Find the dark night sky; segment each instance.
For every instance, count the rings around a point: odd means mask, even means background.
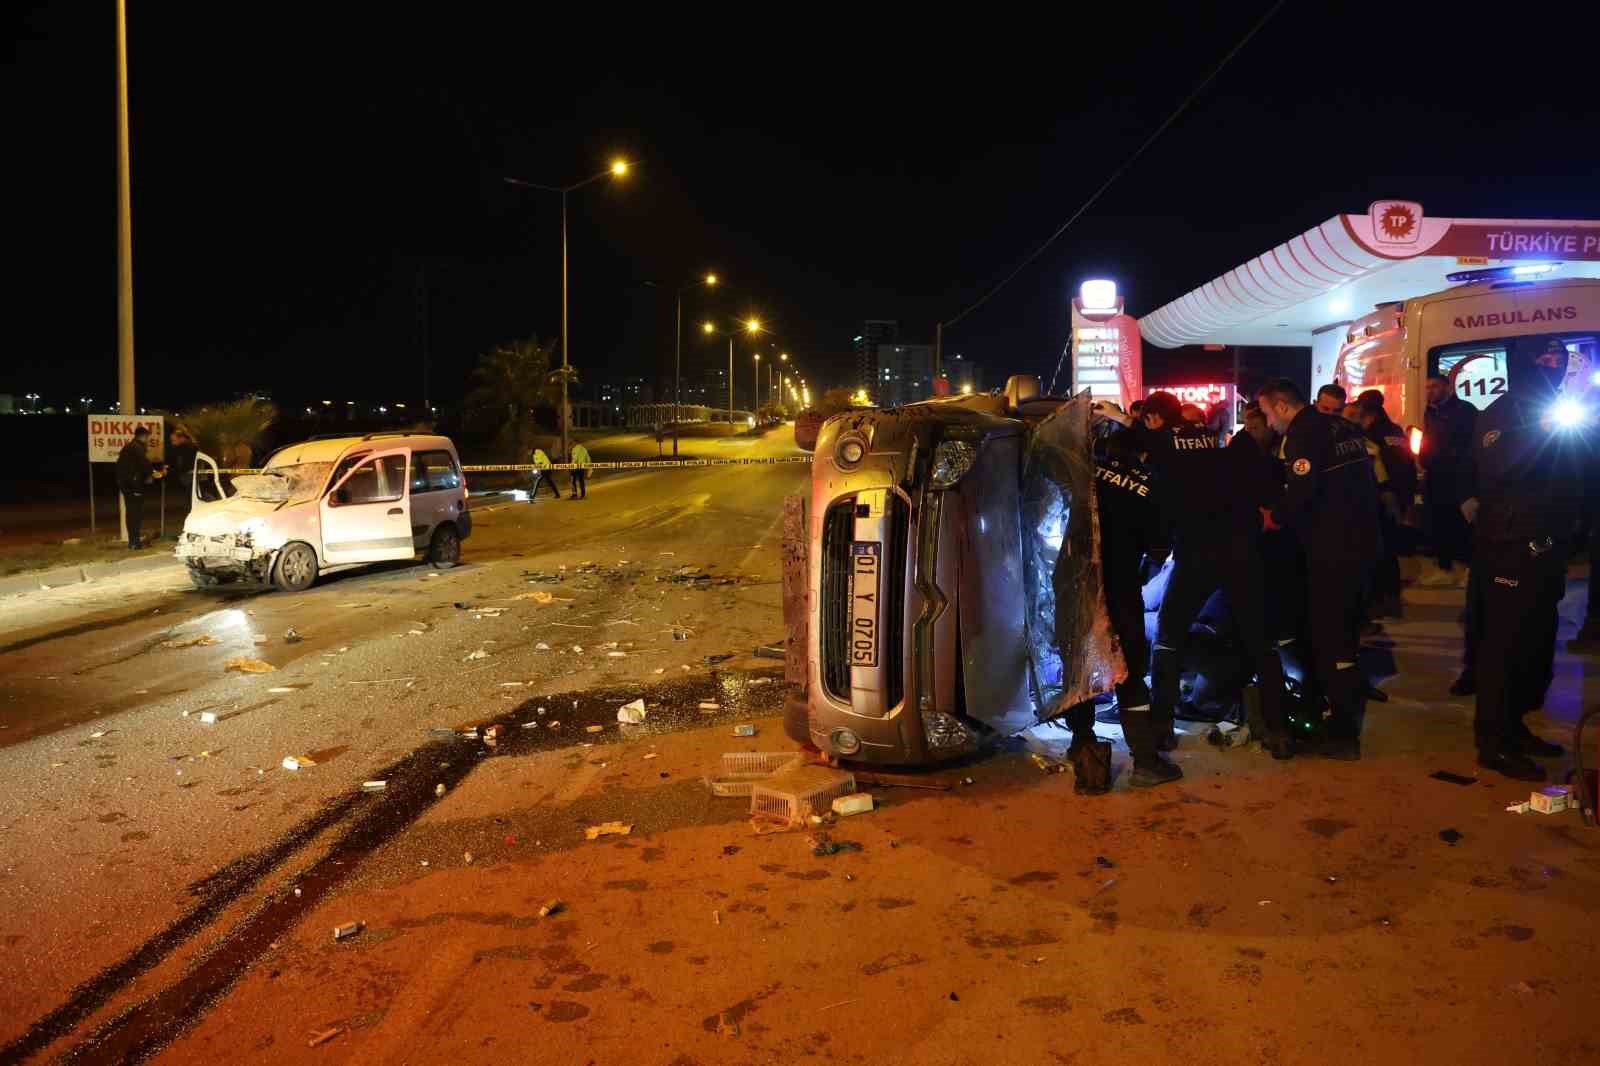
[[[418,272],[429,291],[436,403],[459,397],[474,354],[504,338],[559,333],[559,200],[505,187],[505,174],[558,185],[600,170],[615,152],[640,162],[626,183],[600,182],[572,198],[573,361],[586,371],[665,373],[672,360],[670,288],[710,267],[730,282],[714,298],[690,297],[685,320],[756,310],[815,378],[842,378],[860,320],[896,317],[913,339],[931,339],[934,322],[971,302],[1064,220],[1228,49],[1267,5],[1104,5],[1104,22],[972,7],[950,22],[928,8],[877,25],[858,8],[766,8],[658,23],[615,8],[592,23],[435,5],[419,20],[390,5],[165,5],[133,0],[130,13],[137,346],[142,404],[174,405],[269,386],[291,396],[419,396]],[[1551,54],[1590,31],[1541,5],[1537,40],[1484,39],[1493,29],[1464,6],[1291,2],[1156,147],[1063,239],[945,343],[1004,371],[1051,371],[1064,338],[1069,293],[1085,275],[1118,277],[1138,315],[1318,221],[1385,195],[1420,199],[1434,215],[1586,217],[1600,216],[1600,124],[1587,54]],[[0,392],[115,394],[114,105],[112,5],[34,4],[4,45],[7,245],[13,273]],[[685,372],[696,373],[723,352],[685,330]]]

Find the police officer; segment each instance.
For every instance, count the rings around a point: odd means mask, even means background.
[[[1581,504],[1581,480],[1574,465],[1578,443],[1573,432],[1556,421],[1557,393],[1566,371],[1567,349],[1558,337],[1513,340],[1506,357],[1508,391],[1476,416],[1468,486],[1476,491],[1463,508],[1474,521],[1472,612],[1480,631],[1476,660],[1476,712],[1474,726],[1479,765],[1518,780],[1543,781],[1545,770],[1529,757],[1560,755],[1562,748],[1533,735],[1522,716],[1541,705],[1551,679],[1558,603],[1564,591],[1569,537]]]
[[[1309,641],[1312,671],[1330,703],[1331,717],[1326,736],[1313,746],[1317,755],[1349,760],[1360,758],[1359,735],[1365,708],[1367,683],[1357,668],[1358,625],[1369,572],[1379,550],[1378,499],[1372,467],[1360,429],[1339,417],[1331,417],[1307,406],[1298,386],[1281,378],[1264,386],[1257,397],[1273,429],[1283,435],[1287,484],[1283,498],[1265,514],[1267,528],[1287,528],[1294,533],[1303,553],[1306,585],[1304,631]]]
[[[1266,500],[1268,466],[1247,447],[1220,449],[1206,428],[1175,423],[1181,410],[1172,394],[1157,392],[1148,397],[1143,418],[1150,435],[1150,463],[1156,471],[1163,518],[1174,543],[1174,562],[1160,610],[1152,667],[1152,717],[1158,744],[1176,746],[1172,725],[1177,701],[1182,658],[1190,627],[1211,595],[1220,588],[1228,599],[1229,615],[1241,638],[1250,671],[1259,679],[1264,746],[1278,759],[1292,756],[1282,698],[1284,685],[1281,664],[1267,628],[1264,567],[1259,543],[1260,507]],[[1177,767],[1163,762],[1144,766],[1143,776],[1150,784],[1182,776]],[[1140,784],[1141,768],[1136,757],[1133,784]]]
[[[1116,686],[1116,694],[1125,740],[1135,764],[1131,782],[1142,788],[1182,777],[1177,767],[1161,759],[1151,718],[1151,698],[1145,679],[1151,657],[1145,632],[1142,572],[1146,556],[1164,556],[1167,552],[1149,469],[1145,462],[1145,431],[1137,420],[1105,438],[1097,455],[1095,488],[1098,507],[1103,588],[1112,631],[1120,646],[1128,671],[1126,680]],[[1070,710],[1066,722],[1073,732],[1071,754],[1076,765],[1085,744],[1092,742],[1093,703],[1084,703]],[[1122,421],[1122,416],[1097,404],[1096,413]]]
[[[133,437],[120,451],[115,466],[116,480],[124,503],[129,549],[136,550],[142,546],[141,531],[145,490],[161,475],[155,468],[147,453],[149,429],[141,424],[135,430]]]
[[[1357,398],[1358,420],[1368,441],[1376,448],[1386,477],[1380,484],[1380,526],[1382,537],[1382,551],[1374,574],[1372,614],[1377,617],[1401,617],[1401,580],[1399,559],[1408,516],[1413,506],[1417,487],[1416,463],[1403,430],[1388,417],[1383,405],[1383,393],[1374,389],[1362,392]]]

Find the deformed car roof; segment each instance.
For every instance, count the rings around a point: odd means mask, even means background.
[[[272,454],[264,464],[264,468],[320,462],[334,462],[353,450],[373,451],[403,446],[416,450],[447,449],[454,451],[453,443],[446,437],[428,434],[376,434],[367,436],[354,436],[309,440],[285,446]]]

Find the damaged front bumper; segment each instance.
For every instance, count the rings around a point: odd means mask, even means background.
[[[256,546],[250,534],[218,534],[214,535],[186,532],[180,536],[175,553],[193,572],[221,577],[240,577],[264,581],[277,551]]]

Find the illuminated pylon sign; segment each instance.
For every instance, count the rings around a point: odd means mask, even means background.
[[[1095,398],[1110,400],[1125,408],[1131,400],[1143,396],[1141,340],[1137,320],[1123,313],[1123,302],[1114,282],[1103,280],[1084,281],[1072,303],[1072,334],[1070,344],[1073,393],[1088,389]]]

